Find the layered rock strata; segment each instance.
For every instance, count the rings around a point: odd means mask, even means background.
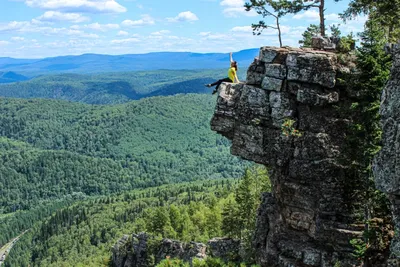
[[[390,78],[383,92],[380,111],[383,132],[382,139],[382,149],[376,158],[374,164],[374,172],[376,185],[378,189],[386,193],[391,201],[393,218],[394,224],[396,228],[395,235],[391,248],[392,256],[396,262],[393,266],[400,266],[400,179],[400,44],[392,46],[391,51],[394,60]]]
[[[254,242],[257,252],[258,262],[263,266],[336,266],[351,266],[357,263],[352,253],[353,249],[349,241],[362,235],[363,225],[355,224],[357,220],[352,214],[353,199],[351,189],[348,185],[352,177],[348,173],[345,150],[347,124],[350,120],[339,111],[342,104],[348,102],[351,94],[342,77],[351,73],[350,69],[340,65],[336,54],[322,51],[310,51],[299,49],[262,47],[258,58],[249,66],[246,84],[230,84],[226,83],[221,85],[215,112],[211,122],[212,129],[232,140],[231,152],[235,155],[268,166],[273,187],[271,194],[264,194],[257,219],[256,236]]]

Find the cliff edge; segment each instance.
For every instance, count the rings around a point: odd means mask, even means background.
[[[376,187],[387,194],[392,205],[392,216],[396,230],[396,234],[391,246],[392,255],[397,261],[396,266],[400,266],[400,237],[399,233],[400,229],[400,133],[400,48],[400,44],[392,46],[393,62],[393,66],[391,72],[391,76],[383,92],[381,102],[380,113],[383,132],[382,137],[382,149],[377,156],[374,163],[374,172]]]
[[[261,47],[259,57],[249,66],[246,84],[230,84],[226,83],[221,85],[215,112],[211,122],[212,129],[232,140],[231,152],[235,155],[268,166],[273,187],[271,194],[264,194],[257,220],[257,229],[254,245],[257,251],[258,262],[263,266],[335,266],[350,266],[357,264],[356,259],[352,254],[353,248],[350,244],[351,239],[361,237],[364,225],[354,216],[353,207],[358,204],[356,199],[352,198],[351,176],[346,159],[346,132],[349,120],[340,110],[341,104],[348,103],[353,93],[343,80],[351,74],[351,67],[342,65],[336,53],[287,48]]]

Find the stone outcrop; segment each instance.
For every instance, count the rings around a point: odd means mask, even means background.
[[[188,243],[184,243],[179,241],[168,239],[163,239],[156,255],[156,261],[158,262],[166,258],[167,256],[173,258],[177,258],[181,259],[185,261],[189,261],[194,258],[204,259],[206,256],[206,245],[202,243],[192,242]]]
[[[227,261],[238,262],[240,262],[240,257],[241,245],[240,240],[228,238],[214,238],[210,240],[209,240],[207,244],[208,248],[208,255],[212,257],[223,259]]]
[[[341,51],[349,49],[351,50],[355,50],[355,43],[354,39],[351,43],[348,43],[349,47],[343,47],[343,45],[341,41],[341,37],[329,37],[313,36],[312,39],[311,44],[311,48],[318,50],[333,51]],[[346,41],[349,42],[349,40]]]
[[[257,251],[258,261],[262,266],[333,266],[340,263],[340,266],[351,266],[358,263],[352,254],[353,248],[348,241],[362,235],[363,227],[352,214],[352,206],[358,199],[352,199],[351,187],[347,186],[351,177],[348,170],[345,148],[347,126],[350,120],[337,108],[349,101],[351,93],[344,82],[340,82],[342,78],[352,72],[349,68],[338,63],[337,55],[329,52],[286,48],[262,47],[259,56],[249,67],[246,84],[233,84],[225,83],[221,85],[215,112],[211,122],[212,129],[232,140],[231,153],[246,159],[269,166],[272,185],[272,193],[263,195],[262,203],[258,212],[256,235],[254,242]]]
[[[376,158],[374,164],[374,172],[376,185],[378,189],[386,193],[391,201],[393,218],[394,224],[396,228],[396,234],[391,246],[392,257],[398,260],[394,266],[400,266],[400,178],[400,44],[392,46],[389,51],[392,53],[394,60],[390,78],[383,92],[380,111],[381,117],[381,122],[383,131],[382,140],[382,149]]]
[[[129,237],[128,235],[124,235],[121,239],[117,241],[117,242],[112,248],[112,260],[113,266],[125,267],[126,266],[131,266],[131,260],[133,259],[128,259],[128,252],[131,248],[131,245],[129,241]]]
[[[130,237],[127,235],[123,236],[112,248],[112,266],[117,267],[148,267],[153,266],[168,257],[171,258],[178,258],[188,262],[195,258],[202,259],[206,258],[208,256],[217,257],[227,261],[240,261],[239,253],[240,247],[240,241],[228,238],[215,238],[209,241],[206,245],[202,243],[192,242],[187,243],[169,239],[158,239],[146,233],[142,233],[138,234],[134,234]]]

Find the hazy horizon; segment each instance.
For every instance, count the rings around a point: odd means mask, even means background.
[[[263,46],[278,46],[277,31],[268,28],[259,36],[253,36],[251,25],[263,18],[254,12],[246,12],[243,6],[246,0],[198,0],[194,1],[174,0],[167,1],[159,0],[85,0],[77,1],[49,0],[3,0],[0,12],[0,57],[29,58],[34,59],[69,55],[80,55],[89,53],[110,55],[141,54],[153,52],[164,52],[225,53]],[[283,45],[296,46],[307,26],[320,23],[317,9],[313,8],[295,15],[289,14],[280,19]],[[326,4],[326,25],[339,24],[342,34],[357,33],[363,29],[365,17],[343,23],[338,16],[348,5],[349,0],[344,0],[337,3],[329,0]],[[268,18],[267,23],[275,23]]]

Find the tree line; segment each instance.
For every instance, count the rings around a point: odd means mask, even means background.
[[[214,107],[214,101],[211,96],[201,95],[181,95],[172,97],[156,97],[121,105],[105,106],[97,106],[59,101],[44,100],[0,99],[0,136],[0,171],[0,213],[6,213],[35,206],[40,201],[57,199],[69,194],[80,193],[87,195],[105,195],[133,189],[183,181],[192,181],[198,179],[211,179],[241,176],[245,163],[229,154],[229,141],[209,130],[209,123]]]
[[[36,224],[29,233],[20,239],[11,252],[4,266],[108,266],[111,254],[110,248],[122,235],[145,231],[159,238],[172,238],[184,241],[192,241],[204,242],[216,236],[229,236],[242,239],[249,246],[249,237],[254,230],[256,210],[259,204],[261,191],[268,190],[270,186],[266,170],[260,166],[254,166],[246,171],[242,179],[227,179],[178,184],[132,191],[105,197],[89,199],[85,201],[79,201],[55,212],[49,217]],[[226,223],[234,219],[238,225],[235,231],[230,230]],[[235,213],[227,213],[233,204]],[[248,257],[249,263],[255,259]]]

